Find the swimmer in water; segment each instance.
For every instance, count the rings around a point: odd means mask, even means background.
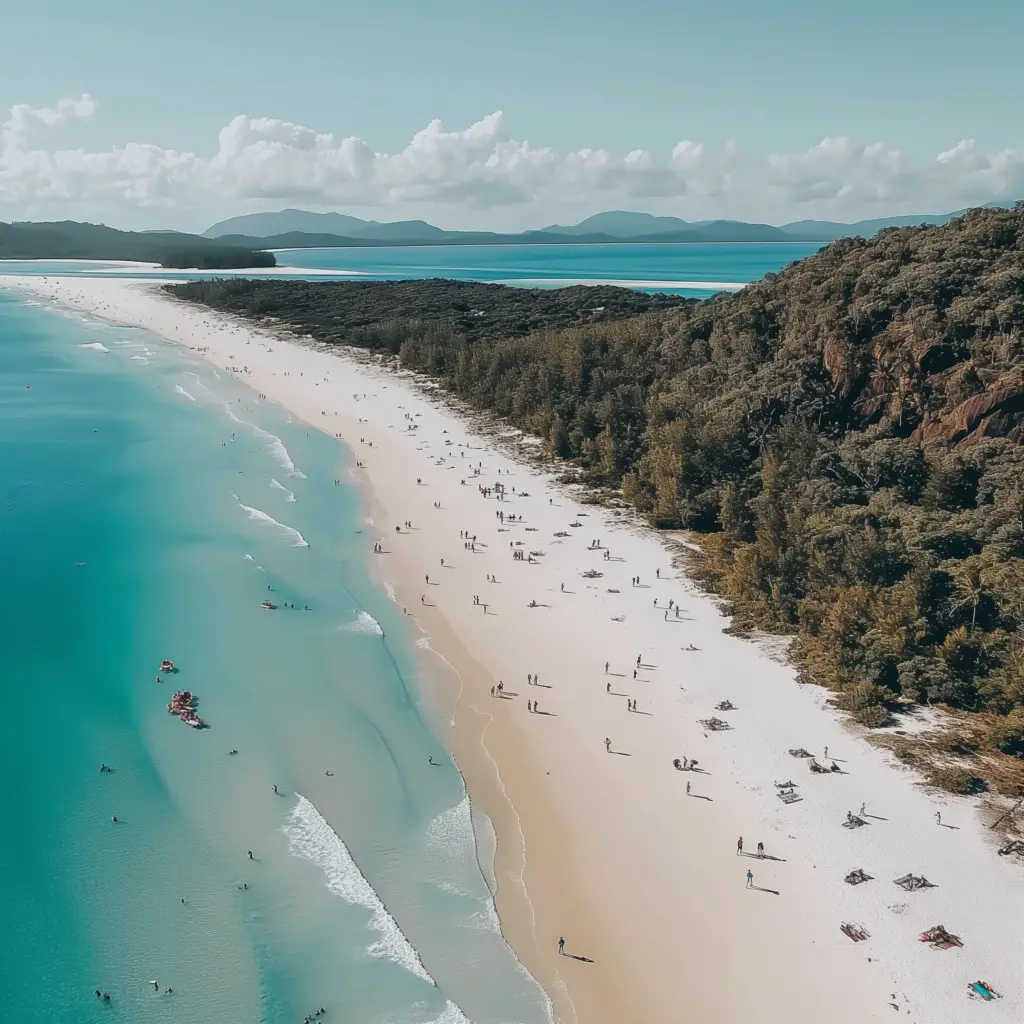
[[[273,791],[275,795],[277,795],[279,791],[278,790],[278,786],[277,784],[273,784]]]

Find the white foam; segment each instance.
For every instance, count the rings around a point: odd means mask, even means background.
[[[141,361],[148,364],[148,358],[144,356],[134,355],[136,356],[129,357],[133,360],[137,361]]]
[[[299,531],[278,521],[263,511],[253,507],[248,506],[241,502],[237,495],[233,495],[241,508],[247,512],[251,520],[269,523],[294,539],[293,547],[308,547],[308,543]]]
[[[90,349],[103,352],[109,352],[109,349],[102,343],[97,342],[95,343],[85,343],[78,346],[86,349]]]
[[[364,611],[359,611],[355,620],[340,627],[343,631],[348,632],[382,636],[384,635],[383,629],[377,620],[371,615]]]
[[[271,487],[285,492],[285,500],[289,502],[295,502],[295,494],[286,488],[275,479],[272,478],[270,485]]]
[[[276,459],[285,470],[296,477],[305,478],[305,474],[297,470],[281,438],[255,425],[251,425],[256,435],[268,441],[268,446]]]
[[[320,867],[326,875],[328,889],[351,904],[364,907],[371,913],[370,927],[380,934],[380,938],[367,948],[371,955],[391,959],[431,985],[437,985],[424,967],[418,954],[358,867],[341,839],[310,801],[298,794],[298,802],[288,816],[288,823],[281,829],[288,838],[291,855],[310,861]],[[453,1020],[465,1020],[460,1011]]]
[[[193,402],[197,402],[196,401],[195,397],[186,390],[179,385],[175,385],[175,391],[188,399]]]
[[[385,581],[383,584],[385,591],[389,597],[392,601],[397,603],[397,599],[396,594],[394,588],[390,582]]]
[[[426,1024],[472,1024],[459,1008],[452,1002],[448,1000],[445,1007],[440,1016]]]
[[[262,565],[260,565],[250,553],[246,553],[244,557],[247,560],[251,561],[255,566],[258,569],[262,572],[266,571]]]

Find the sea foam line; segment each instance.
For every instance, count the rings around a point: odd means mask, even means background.
[[[370,927],[380,933],[380,938],[369,946],[367,951],[374,956],[389,958],[433,986],[437,985],[423,965],[418,954],[356,864],[342,840],[309,800],[298,793],[298,802],[289,814],[287,824],[281,829],[288,838],[290,854],[309,861],[322,869],[327,879],[327,888],[351,904],[363,907],[371,912]]]
[[[288,535],[295,538],[294,547],[309,547],[308,543],[299,531],[278,521],[263,511],[246,505],[241,501],[237,495],[233,495],[241,508],[248,513],[250,520],[265,522],[277,527]]]
[[[90,349],[106,353],[110,351],[104,344],[97,342],[93,343],[85,343],[78,346],[85,349]]]
[[[188,399],[193,402],[196,402],[196,398],[185,389],[179,385],[175,385],[175,391]]]

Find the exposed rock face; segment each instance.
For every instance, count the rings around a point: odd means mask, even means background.
[[[1005,437],[1019,443],[1024,443],[1024,387],[1004,387],[971,397],[939,417],[927,418],[910,436],[917,442],[944,441],[956,444],[979,439],[983,437]]]

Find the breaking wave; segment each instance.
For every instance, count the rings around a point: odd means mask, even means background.
[[[271,487],[285,492],[285,500],[289,502],[295,502],[295,494],[281,484],[275,479],[272,478],[270,485]]]
[[[196,401],[195,397],[182,387],[179,385],[175,385],[175,391],[188,399],[193,402],[197,402]]]
[[[339,627],[344,631],[354,633],[383,636],[384,632],[378,621],[371,615],[364,611],[360,611],[355,619],[351,622]]]
[[[381,935],[367,949],[371,955],[391,959],[431,985],[437,985],[424,967],[418,954],[358,867],[341,839],[310,801],[298,794],[298,800],[282,830],[288,839],[290,854],[316,864],[324,871],[328,889],[351,904],[364,907],[371,913],[370,927]],[[461,1015],[451,1020],[465,1020]]]
[[[294,539],[293,547],[309,547],[308,543],[299,531],[278,521],[263,511],[246,505],[239,499],[237,495],[233,495],[238,503],[240,508],[247,512],[250,520],[264,522],[276,527],[284,533]]]
[[[97,343],[85,343],[78,346],[85,349],[89,349],[103,352],[105,353],[110,351],[103,343],[95,342]]]
[[[251,425],[256,435],[267,441],[272,454],[279,464],[290,474],[302,478],[306,478],[304,474],[296,468],[281,438],[255,425]]]

